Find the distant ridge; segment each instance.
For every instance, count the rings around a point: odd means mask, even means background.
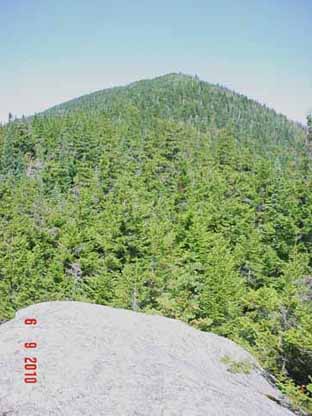
[[[119,86],[93,92],[52,107],[41,114],[41,116],[62,115],[75,111],[100,112],[106,112],[111,118],[122,119],[130,107],[135,108],[146,122],[156,117],[176,121],[185,122],[205,131],[213,129],[230,128],[243,141],[248,141],[252,137],[257,140],[259,144],[271,147],[273,143],[284,144],[289,143],[296,146],[302,147],[305,139],[305,130],[303,126],[278,113],[266,106],[222,86],[211,84],[205,81],[201,81],[198,77],[181,73],[169,73],[155,78],[136,81],[125,86]]]

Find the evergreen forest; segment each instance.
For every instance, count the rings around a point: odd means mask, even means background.
[[[209,331],[230,338],[251,352],[282,391],[290,397],[293,406],[310,415],[312,410],[312,117],[308,118],[308,129],[269,108],[221,86],[201,81],[198,77],[181,74],[169,74],[157,78],[97,92],[75,99],[28,118],[12,119],[0,129],[0,321],[11,319],[17,310],[34,303],[56,300],[77,300],[161,315],[181,320],[203,331]]]

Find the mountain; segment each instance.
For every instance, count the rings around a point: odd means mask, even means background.
[[[296,414],[287,409],[287,402],[277,390],[264,378],[263,373],[252,356],[229,340],[210,333],[200,332],[180,322],[161,317],[78,302],[48,302],[29,307],[18,312],[15,319],[0,327],[0,363],[1,367],[0,392],[1,414],[16,416],[104,415],[151,416],[168,415],[207,416],[290,416]],[[36,360],[36,364],[25,364],[25,371],[21,363],[30,353],[21,349],[19,339],[28,339],[31,335],[38,347],[31,350],[31,354]],[[37,325],[24,325],[24,319],[36,318]],[[35,372],[36,376],[24,376]]]
[[[176,121],[183,121],[206,131],[210,128],[222,128],[230,126],[243,138],[253,137],[267,143],[279,141],[282,137],[284,141],[291,142],[302,141],[304,134],[303,127],[261,104],[249,99],[226,88],[201,81],[196,77],[173,73],[150,80],[138,81],[124,87],[117,87],[92,93],[58,105],[48,110],[43,114],[62,114],[72,111],[104,111],[117,118],[121,117],[130,105],[134,106],[146,121],[154,117],[159,117]]]
[[[303,128],[259,104],[224,88],[203,82],[197,78],[179,74],[169,75],[91,94],[63,104],[28,119],[12,121],[0,129],[0,321],[12,318],[17,310],[34,303],[59,300],[82,301],[158,314],[184,321],[198,329],[224,336],[247,348],[274,377],[281,389],[291,397],[295,407],[312,410],[312,392],[312,284],[312,163]]]

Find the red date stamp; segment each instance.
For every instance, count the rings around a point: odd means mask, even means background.
[[[27,383],[37,383],[37,368],[38,364],[37,357],[30,357],[26,356],[28,357],[24,357],[24,382]],[[35,350],[37,347],[37,343],[35,342],[25,342],[24,345],[25,350]],[[37,320],[34,318],[28,318],[24,320],[24,324],[27,325],[37,325]]]

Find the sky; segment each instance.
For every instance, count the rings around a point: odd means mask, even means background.
[[[181,72],[199,76],[202,80],[223,85],[269,106],[293,120],[305,123],[307,113],[312,110],[312,0],[159,0],[155,1],[133,0],[0,0],[0,121],[7,121],[9,112],[16,116],[29,115],[83,94],[117,85],[123,85],[136,80],[150,78],[171,72]]]

